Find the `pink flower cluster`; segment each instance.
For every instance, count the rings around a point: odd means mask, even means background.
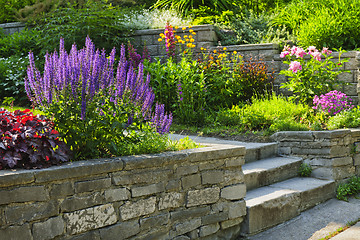
[[[175,55],[175,48],[176,46],[174,32],[173,26],[168,23],[167,23],[165,27],[164,33],[165,37],[166,49],[167,55],[170,57],[174,57]]]
[[[295,46],[294,45],[291,49],[289,46],[285,46],[283,50],[280,55],[280,58],[284,58],[287,56],[291,57],[294,56],[297,58],[302,58],[306,55],[308,55],[312,56],[315,60],[320,61],[321,61],[321,56],[324,54],[329,55],[333,52],[327,48],[324,47],[321,52],[318,50],[313,46],[311,46],[307,48],[307,53],[303,48]],[[297,61],[292,61],[290,64],[289,70],[291,70],[295,73],[296,73],[300,70],[302,70],[301,63]]]
[[[348,110],[352,109],[355,105],[352,105],[352,99],[350,98],[345,94],[339,91],[335,90],[329,92],[324,95],[320,95],[320,97],[316,95],[315,96],[313,100],[313,105],[314,103],[313,109],[317,109],[322,111],[331,115],[335,115],[340,112],[344,110]]]

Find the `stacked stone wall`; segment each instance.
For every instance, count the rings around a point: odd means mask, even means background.
[[[11,23],[8,23],[0,24],[0,28],[2,29],[5,34],[5,35],[9,35],[13,34],[17,32],[19,32],[25,29],[25,24],[20,22],[15,22]]]
[[[227,146],[218,145],[196,149],[151,155],[132,156],[113,159],[105,159],[76,162],[39,170],[0,170],[0,239],[44,240],[49,239],[117,239],[215,239],[219,238],[232,239],[238,235],[246,210],[244,198],[246,193],[242,168],[244,161],[245,148],[240,146]]]
[[[323,131],[287,131],[275,133],[272,138],[279,143],[278,148],[279,154],[284,155],[288,155],[299,156],[303,158],[305,163],[310,164],[313,169],[312,176],[317,178],[328,179],[332,179],[340,182],[354,175],[360,175],[360,130],[353,129],[353,130],[345,129],[347,130]]]

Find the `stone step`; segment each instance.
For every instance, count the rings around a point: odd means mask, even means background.
[[[245,199],[247,210],[247,214],[242,225],[241,230],[244,235],[252,235],[291,219],[300,214],[300,212],[312,207],[335,196],[335,181],[323,180],[312,178],[292,178],[287,180],[263,187],[248,191]]]
[[[302,159],[297,157],[273,157],[269,158],[260,160],[254,162],[246,163],[243,167],[243,172],[245,177],[245,181],[248,191],[252,189],[268,185],[291,178],[297,176],[299,168],[302,162]]]

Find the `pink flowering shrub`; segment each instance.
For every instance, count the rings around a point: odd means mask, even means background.
[[[294,46],[293,47],[285,46],[279,57],[281,58],[285,58],[284,63],[289,65],[288,70],[283,70],[279,73],[288,77],[288,81],[282,84],[280,87],[285,88],[293,92],[294,94],[292,98],[303,103],[311,105],[314,98],[314,96],[324,94],[333,90],[336,86],[340,84],[338,80],[338,75],[343,72],[347,72],[348,71],[341,70],[347,59],[341,61],[340,57],[342,52],[339,53],[339,58],[337,62],[332,61],[331,50],[324,48],[320,51],[313,46],[311,46],[306,49],[300,47]]]
[[[348,110],[352,109],[355,105],[352,105],[352,99],[350,98],[345,94],[339,91],[335,90],[329,92],[324,95],[320,95],[320,97],[316,95],[315,96],[313,100],[313,105],[314,103],[313,109],[315,109],[321,111],[330,115],[335,115],[340,112],[344,110]]]

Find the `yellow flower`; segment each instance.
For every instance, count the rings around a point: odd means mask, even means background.
[[[162,38],[159,38],[158,41],[161,42],[162,40]]]
[[[187,43],[189,40],[190,39],[186,39]]]
[[[182,30],[186,30],[186,27],[182,27]]]
[[[196,32],[192,32],[193,35],[196,35]]]
[[[189,27],[188,25],[188,28],[192,28],[191,24]]]
[[[185,35],[184,38],[188,38],[188,35]]]
[[[190,39],[190,42],[194,42],[195,40],[194,39]]]
[[[175,25],[175,29],[178,29],[180,27],[176,26]]]
[[[201,46],[200,50],[204,50],[203,46],[202,48]]]
[[[237,54],[237,51],[234,51],[233,54]]]
[[[188,36],[189,38],[193,38],[193,36],[191,35]]]
[[[207,69],[207,67],[205,65],[203,69]]]
[[[223,49],[224,51],[228,49],[226,48],[225,46]]]
[[[217,53],[217,50],[213,50],[214,53]]]
[[[166,29],[165,34],[169,33],[168,29],[167,31]]]
[[[194,30],[190,29],[189,31],[190,33],[194,32]]]
[[[196,47],[196,45],[192,44],[192,48]]]

